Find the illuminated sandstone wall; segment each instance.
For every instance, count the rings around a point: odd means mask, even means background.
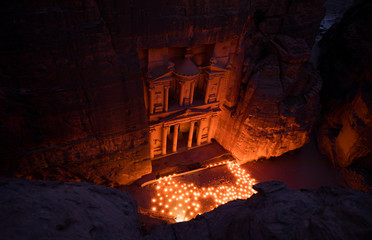
[[[240,87],[240,96],[237,106],[231,109],[224,108],[219,124],[219,129],[216,138],[225,148],[229,150],[240,160],[244,162],[274,156],[278,156],[288,151],[301,147],[307,142],[312,125],[319,112],[319,93],[321,86],[321,80],[318,74],[311,65],[307,62],[310,56],[310,50],[305,41],[284,36],[279,36],[273,39],[269,39],[265,46],[262,42],[253,44],[248,47],[248,55],[242,83]],[[261,60],[256,60],[250,53],[264,50],[268,52]],[[259,35],[260,41],[265,40]],[[225,138],[228,134],[231,138]]]
[[[2,175],[24,177],[65,180],[83,180],[109,184],[126,184],[151,171],[151,163],[149,159],[147,118],[143,85],[140,53],[143,49],[172,48],[214,44],[217,62],[231,65],[230,74],[224,85],[224,106],[216,140],[243,160],[251,153],[252,142],[261,143],[263,153],[256,154],[253,158],[274,156],[302,145],[306,140],[311,124],[311,118],[317,110],[317,102],[306,98],[317,84],[317,77],[311,78],[313,72],[306,63],[308,48],[303,46],[312,44],[324,12],[322,0],[253,1],[243,0],[195,1],[130,1],[116,0],[106,1],[96,0],[55,2],[39,0],[28,3],[16,3],[6,1],[0,11],[2,31],[0,74],[1,135],[0,154]],[[279,52],[277,34],[301,46],[299,51],[300,61],[297,56],[285,56],[292,43],[284,46],[284,53]],[[246,71],[243,65],[246,59],[248,63]],[[224,134],[231,137],[221,140]]]
[[[227,85],[231,87],[235,84],[236,88],[226,89],[227,99],[224,105],[215,138],[223,146],[242,162],[277,156],[289,151],[303,146],[308,140],[312,126],[319,113],[320,108],[319,101],[319,94],[322,84],[321,78],[312,65],[308,63],[311,52],[309,45],[313,41],[308,36],[312,35],[303,31],[293,31],[296,35],[288,34],[287,29],[294,27],[292,22],[286,20],[307,11],[319,13],[312,17],[311,21],[304,23],[298,22],[298,25],[305,24],[307,30],[313,29],[313,35],[324,12],[320,5],[312,5],[309,0],[299,3],[290,5],[282,10],[278,4],[273,12],[274,5],[265,10],[259,11],[252,17],[252,22],[248,22],[246,37],[241,39],[237,53],[232,60],[232,69]],[[227,98],[234,95],[236,98]]]

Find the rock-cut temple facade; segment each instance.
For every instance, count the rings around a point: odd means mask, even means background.
[[[148,57],[148,68],[143,79],[144,83],[146,108],[149,120],[149,138],[150,158],[154,158],[172,153],[186,150],[206,143],[210,143],[215,134],[217,117],[220,111],[221,88],[226,77],[227,71],[226,66],[221,66],[213,56],[205,56],[209,54],[200,54],[199,58],[192,54],[191,48],[180,48],[172,57],[172,50],[168,49],[150,49],[147,51]],[[208,60],[203,63],[203,58]]]
[[[310,132],[319,112],[319,93],[322,83],[320,76],[309,62],[312,46],[325,12],[323,0],[255,1],[197,1],[196,5],[188,1],[88,1],[83,4],[70,3],[56,4],[45,1],[37,5],[29,3],[20,4],[10,1],[2,8],[5,26],[10,28],[3,31],[5,43],[2,54],[4,60],[0,65],[3,85],[0,92],[3,109],[1,135],[4,140],[2,144],[0,173],[4,176],[68,181],[77,180],[109,185],[127,185],[152,172],[155,159],[203,145],[214,140],[241,163],[279,155],[302,146],[308,141]]]

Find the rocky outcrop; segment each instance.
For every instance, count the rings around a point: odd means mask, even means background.
[[[1,175],[56,180],[80,180],[109,185],[127,184],[152,171],[148,143],[148,123],[142,79],[146,66],[142,66],[142,55],[147,49],[164,48],[173,48],[208,45],[216,48],[220,56],[216,56],[217,61],[225,59],[225,67],[230,68],[230,73],[224,84],[224,95],[220,101],[226,105],[221,116],[216,140],[242,160],[250,160],[278,155],[301,146],[305,143],[317,110],[317,92],[320,86],[319,77],[306,62],[324,11],[323,0],[281,1],[263,0],[183,1],[162,1],[96,0],[55,2],[39,0],[28,3],[4,2],[0,11],[1,18],[0,73],[1,82],[0,89],[0,141]]]
[[[320,111],[319,98],[319,93],[322,85],[322,81],[318,73],[308,61],[310,57],[310,49],[304,39],[297,39],[284,35],[279,35],[274,38],[267,38],[258,33],[254,41],[247,40],[247,55],[242,83],[240,89],[240,97],[235,110],[224,108],[219,125],[220,130],[216,134],[216,139],[240,161],[245,162],[279,155],[302,146],[308,141],[312,126]],[[267,52],[262,58],[252,55],[258,52]],[[228,134],[231,138],[225,138]]]
[[[136,210],[136,206],[132,199],[126,192],[85,183],[69,183],[13,179],[0,179],[0,215],[1,223],[0,228],[1,234],[0,239],[148,239],[179,239],[271,239],[369,239],[372,235],[372,196],[356,191],[324,187],[317,190],[305,190],[297,191],[286,188],[284,183],[276,181],[261,183],[254,186],[258,193],[246,200],[235,200],[219,207],[210,212],[201,215],[190,221],[162,226],[156,228],[143,237],[140,231]]]
[[[370,27],[372,23],[371,10],[372,12],[372,4],[368,1],[359,1],[359,3],[352,7],[345,15],[343,19],[328,32],[324,36],[319,45],[321,50],[319,61],[319,68],[324,80],[324,87],[322,91],[322,101],[324,104],[324,119],[321,126],[318,139],[320,150],[332,160],[334,164],[342,167],[346,167],[350,165],[357,159],[372,153],[372,144],[371,140],[372,134],[372,69],[369,63],[372,56],[372,43],[371,39],[372,31]]]
[[[334,24],[339,22],[342,18],[346,11],[351,7],[355,0],[326,0],[325,5],[326,10],[326,14],[321,23],[321,25],[319,30],[319,34],[316,40],[320,40],[324,33],[329,30],[330,27]]]
[[[98,239],[126,239],[130,240],[141,239],[140,226],[137,215],[137,207],[135,202],[128,193],[112,188],[90,184],[73,182],[69,183],[33,180],[11,179],[0,179],[0,239]]]
[[[309,134],[320,110],[319,97],[322,81],[316,69],[308,62],[311,54],[310,47],[313,43],[321,20],[324,15],[323,1],[281,1],[281,3],[271,1],[266,3],[256,7],[252,22],[246,26],[247,32],[239,46],[241,50],[233,62],[229,80],[239,78],[237,86],[229,89],[219,123],[215,138],[224,147],[231,152],[240,162],[245,162],[279,155],[303,146],[309,139]],[[234,86],[234,82],[229,82],[228,86]],[[309,12],[317,14],[309,16]]]
[[[146,238],[147,240],[164,239],[170,240],[191,239],[309,239],[367,239],[372,236],[372,211],[371,196],[360,192],[343,190],[338,188],[321,188],[313,191],[305,190],[297,191],[285,188],[285,183],[273,181],[257,184],[254,188],[259,191],[249,199],[230,202],[198,217],[188,222],[180,223],[159,227],[151,232]]]

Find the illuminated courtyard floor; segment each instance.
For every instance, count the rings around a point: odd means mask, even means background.
[[[179,172],[186,172],[195,169],[199,168],[208,164],[215,159],[218,161],[222,161],[217,159],[229,152],[226,150],[215,141],[214,140],[209,144],[207,144],[200,147],[194,148],[190,150],[179,153],[174,154],[161,158],[152,161],[152,169],[154,176],[160,177]]]
[[[251,185],[255,183],[266,181],[277,180],[285,182],[289,188],[298,189],[304,188],[313,189],[323,186],[346,186],[338,172],[325,158],[321,156],[316,147],[315,141],[312,141],[300,149],[286,154],[279,157],[258,161],[248,163],[240,165],[240,170],[241,175],[250,175],[245,178],[245,186],[237,186],[237,178],[227,165],[222,165],[180,176],[164,179],[159,183],[154,183],[141,187],[137,184],[132,184],[121,189],[128,191],[137,202],[139,211],[140,221],[145,224],[147,229],[157,225],[178,221],[185,221],[198,215],[197,214],[206,212],[227,201],[238,198],[246,198],[252,194]],[[213,145],[203,146],[208,148],[209,154],[213,159]],[[229,160],[233,161],[232,157],[224,155],[221,160],[225,162]],[[178,155],[187,155],[187,152],[172,155],[172,159],[176,159]],[[217,146],[216,156],[221,155],[220,146]],[[195,153],[193,157],[203,156]],[[202,146],[198,151],[205,151]],[[182,156],[183,160],[188,156]],[[243,195],[234,195],[239,193]],[[180,191],[175,194],[176,190]],[[181,195],[182,199],[178,199]]]

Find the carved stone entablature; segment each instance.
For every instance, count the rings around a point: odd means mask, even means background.
[[[179,147],[181,147],[189,149],[194,146],[199,146],[205,143],[210,143],[215,133],[217,117],[216,117],[221,110],[217,107],[212,109],[211,108],[201,109],[196,108],[194,109],[186,109],[179,111],[160,119],[160,120],[151,124],[149,134],[150,132],[150,156],[153,158],[158,155],[165,155],[173,152],[177,152]],[[186,140],[184,141],[180,140],[180,138]]]
[[[170,124],[172,125],[180,122],[189,121],[197,121],[201,119],[205,119],[206,117],[213,116],[217,116],[218,112],[222,111],[218,108],[213,109],[207,108],[209,109],[187,109],[173,114],[159,120],[159,123],[164,124]]]

